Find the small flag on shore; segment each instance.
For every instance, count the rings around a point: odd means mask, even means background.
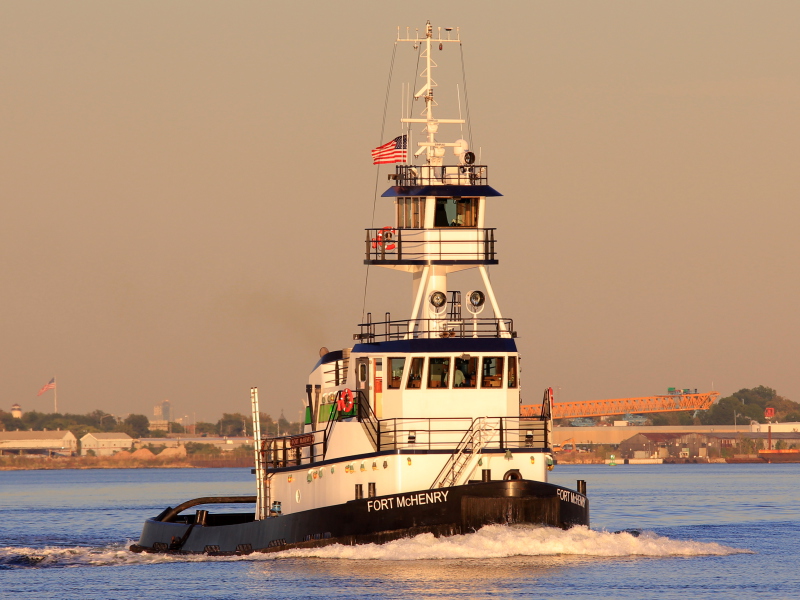
[[[40,396],[45,392],[50,389],[55,389],[56,387],[55,377],[51,379],[49,383],[45,384],[39,391],[37,395],[38,396]]]
[[[402,162],[406,162],[407,136],[401,135],[386,143],[372,150],[373,164],[384,164]]]

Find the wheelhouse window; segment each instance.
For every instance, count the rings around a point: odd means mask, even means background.
[[[412,203],[412,228],[424,228],[426,198],[413,198]]]
[[[481,383],[481,388],[501,388],[502,386],[504,360],[503,357],[484,357],[482,362]]]
[[[411,361],[409,371],[407,386],[408,389],[417,389],[421,388],[423,365],[424,358],[420,357],[414,357]]]
[[[400,389],[406,357],[396,358],[390,357],[389,362],[390,374],[388,384],[388,389]]]
[[[401,198],[396,199],[397,218],[396,220],[398,228],[406,228],[406,216],[405,212],[406,202],[408,199],[410,202],[410,198]]]
[[[453,388],[477,388],[477,383],[478,365],[479,359],[476,357],[455,357],[455,367],[453,379]]]
[[[426,198],[408,198],[398,198],[396,202],[397,208],[397,228],[424,228],[425,202]]]
[[[477,227],[478,217],[478,198],[437,198],[434,219],[434,227]]]
[[[508,374],[507,378],[508,384],[508,388],[517,388],[519,384],[518,376],[517,361],[517,356],[509,356],[508,359]]]
[[[427,388],[449,388],[449,380],[451,359],[448,357],[430,357],[428,367],[428,377]]]

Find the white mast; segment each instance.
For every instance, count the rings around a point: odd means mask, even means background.
[[[253,419],[253,429],[255,461],[257,492],[257,499],[255,517],[256,521],[264,519],[266,515],[264,499],[264,467],[261,452],[261,443],[260,414],[257,387],[251,387],[251,399]]]
[[[434,100],[434,89],[437,85],[432,76],[432,69],[438,66],[432,58],[432,42],[438,42],[440,47],[445,43],[460,43],[460,31],[456,28],[456,39],[450,39],[450,29],[448,28],[447,38],[441,38],[441,28],[438,28],[438,38],[433,39],[433,28],[428,20],[424,39],[420,39],[417,31],[417,38],[401,38],[398,30],[398,42],[413,42],[416,49],[420,43],[425,46],[422,55],[426,59],[425,67],[420,75],[425,81],[424,85],[414,95],[415,100],[424,96],[426,106],[422,112],[423,118],[402,118],[401,123],[424,123],[428,141],[418,142],[419,148],[415,154],[416,157],[427,150],[427,161],[430,166],[441,166],[446,148],[460,146],[460,143],[445,143],[437,142],[435,138],[439,124],[464,124],[464,119],[434,119],[433,108],[436,104]]]

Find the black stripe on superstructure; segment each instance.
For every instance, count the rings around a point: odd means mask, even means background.
[[[494,265],[499,264],[499,261],[494,259],[480,260],[438,260],[434,259],[430,260],[421,260],[387,259],[383,260],[379,259],[366,259],[363,264],[368,264],[385,265],[389,264],[394,265]]]
[[[400,353],[467,352],[518,352],[514,338],[420,338],[422,339],[398,340],[380,342],[355,344],[351,353],[379,353],[396,352]]]
[[[430,196],[441,197],[498,197],[503,195],[489,185],[432,185],[430,186],[393,186],[383,193],[381,197],[406,197],[421,196],[426,197]]]

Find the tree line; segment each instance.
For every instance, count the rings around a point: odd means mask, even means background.
[[[8,412],[0,410],[0,429],[7,431],[48,430],[69,430],[79,439],[88,433],[97,432],[123,432],[134,438],[148,438],[165,437],[169,432],[157,429],[151,430],[146,415],[132,414],[119,420],[114,416],[99,409],[86,414],[58,413],[46,413],[35,411],[24,412],[21,418],[15,418]],[[195,436],[226,436],[230,437],[253,436],[253,421],[252,416],[239,413],[224,413],[217,422],[199,422],[195,424]],[[274,436],[301,433],[301,424],[297,422],[291,423],[282,415],[276,420],[263,411],[260,415],[260,423],[262,435]],[[170,422],[168,428],[170,433],[187,433],[187,427],[177,422]]]
[[[800,422],[800,404],[781,396],[773,389],[766,386],[758,386],[750,389],[744,388],[726,397],[720,399],[709,409],[705,411],[689,411],[666,413],[655,413],[650,418],[653,425],[748,425],[752,420],[761,423],[766,423],[765,410],[772,407],[775,411],[775,416],[768,420],[775,422]]]

